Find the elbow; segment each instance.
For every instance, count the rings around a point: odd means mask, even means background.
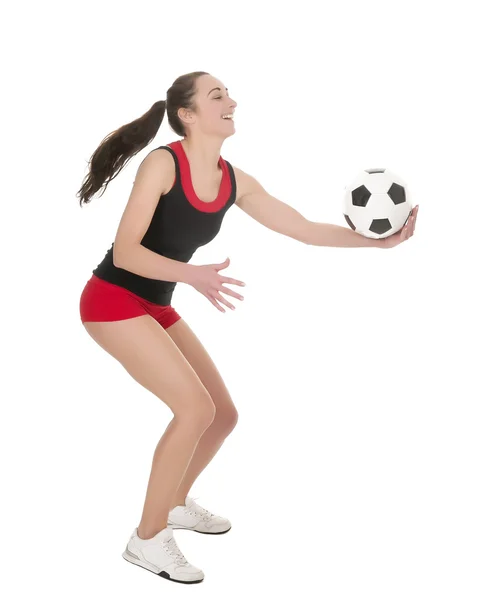
[[[113,256],[113,263],[115,267],[119,268],[123,268],[123,260],[121,256],[122,256],[120,252],[114,245]]]
[[[311,224],[308,220],[304,220],[300,227],[297,230],[296,234],[295,239],[302,243],[306,245],[312,245],[312,241],[310,233],[311,233]]]
[[[138,245],[134,243],[127,245],[122,245],[119,249],[114,243],[113,254],[113,262],[114,266],[118,268],[122,268],[128,270],[128,268],[126,265],[130,261],[126,261],[127,257],[132,257],[133,249]]]
[[[306,234],[306,232],[303,232],[296,236],[297,241],[298,241],[306,245],[311,245],[310,239],[309,238]]]

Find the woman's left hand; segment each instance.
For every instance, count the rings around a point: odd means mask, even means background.
[[[413,208],[412,212],[403,228],[398,232],[387,237],[379,240],[381,248],[392,248],[396,246],[410,238],[414,233],[415,227],[418,211],[419,206],[418,205]]]

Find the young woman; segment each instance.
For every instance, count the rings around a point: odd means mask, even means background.
[[[226,533],[231,527],[230,522],[199,506],[188,494],[194,482],[215,455],[237,422],[237,412],[230,395],[216,367],[202,344],[170,303],[177,281],[190,285],[204,296],[219,310],[235,308],[221,293],[242,301],[242,296],[225,285],[244,286],[243,282],[220,274],[229,266],[229,258],[220,264],[192,265],[188,263],[197,248],[211,241],[218,233],[226,211],[235,204],[266,227],[307,244],[323,246],[392,248],[413,235],[418,207],[398,234],[379,240],[366,238],[346,227],[309,221],[293,208],[268,194],[255,179],[223,159],[220,154],[223,141],[235,132],[233,115],[237,105],[221,82],[205,72],[194,72],[179,77],[168,90],[166,101],[158,101],[140,118],[119,128],[104,139],[90,159],[88,172],[77,195],[81,206],[118,174],[127,161],[153,140],[167,111],[169,125],[182,139],[151,151],[140,165],[113,244],[86,284],[80,299],[80,316],[86,330],[99,345],[121,363],[134,379],[166,403],[174,415],[155,449],[141,521],[134,530],[122,555],[125,559],[172,581],[187,583],[201,582],[205,574],[188,562],[177,546],[171,530],[181,528],[211,534]]]

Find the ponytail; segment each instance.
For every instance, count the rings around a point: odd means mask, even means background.
[[[84,203],[88,203],[97,191],[103,187],[100,197],[104,193],[110,181],[118,175],[128,161],[151,142],[158,132],[166,111],[166,101],[158,101],[144,114],[137,119],[123,126],[106,136],[99,146],[92,155],[89,162],[89,172],[85,177],[81,187],[76,196],[80,198],[80,207]]]

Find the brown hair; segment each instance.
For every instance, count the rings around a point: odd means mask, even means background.
[[[100,197],[104,193],[110,181],[116,177],[131,158],[150,143],[157,134],[167,109],[167,113],[169,125],[177,135],[183,136],[187,135],[184,126],[177,113],[180,107],[195,110],[193,99],[196,92],[196,80],[207,72],[197,71],[183,75],[176,79],[167,92],[167,99],[155,102],[148,111],[134,121],[124,125],[107,135],[92,155],[89,161],[89,171],[83,180],[82,185],[76,196],[80,198],[80,205],[88,203],[97,191],[103,187]]]

